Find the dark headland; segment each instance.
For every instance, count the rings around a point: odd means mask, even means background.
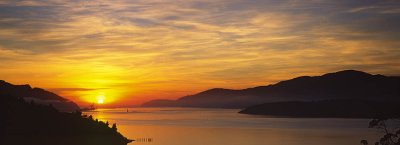
[[[0,145],[125,145],[131,141],[119,133],[116,124],[111,125],[107,122],[100,121],[90,116],[84,116],[80,111],[68,112],[61,112],[56,108],[60,108],[63,110],[79,109],[76,104],[61,97],[53,93],[40,89],[32,89],[27,85],[17,86],[1,81],[0,86]],[[42,100],[42,103],[36,103],[35,100]],[[37,99],[27,100],[27,97]],[[55,105],[51,104],[56,101]]]
[[[29,85],[28,84],[22,85],[14,85],[3,80],[0,80],[0,96],[13,96],[21,98],[27,101],[31,101],[32,100],[39,104],[47,105],[50,104],[58,110],[62,112],[72,112],[76,110],[80,109],[78,105],[73,102],[54,93],[40,88],[33,88]]]

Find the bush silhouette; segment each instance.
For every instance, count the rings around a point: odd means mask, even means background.
[[[384,131],[384,135],[381,137],[379,141],[375,142],[375,145],[400,145],[400,128],[398,127],[388,127],[387,122],[387,121],[391,119],[385,118],[376,118],[378,119],[374,119],[369,122],[369,128],[375,128],[380,129]],[[368,143],[365,139],[360,142],[364,145],[368,145]],[[398,119],[397,121],[399,121]]]

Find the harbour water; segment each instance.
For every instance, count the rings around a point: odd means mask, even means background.
[[[117,124],[118,131],[128,138],[137,140],[129,145],[359,145],[361,139],[367,139],[371,143],[377,140],[382,132],[378,130],[368,128],[368,123],[371,119],[352,119],[330,118],[278,118],[274,117],[239,114],[237,109],[213,109],[191,108],[121,108],[119,109],[99,109],[84,113],[100,120]]]

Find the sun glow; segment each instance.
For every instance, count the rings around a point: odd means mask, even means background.
[[[104,100],[102,99],[98,99],[97,102],[99,104],[103,104],[104,102]]]
[[[105,99],[105,96],[104,95],[100,95],[96,97],[97,103],[98,104],[103,104]]]

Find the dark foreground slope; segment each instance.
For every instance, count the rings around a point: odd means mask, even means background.
[[[77,104],[62,97],[54,93],[45,90],[40,88],[33,88],[29,85],[14,85],[2,80],[0,80],[0,95],[3,96],[14,96],[22,98],[25,100],[34,100],[36,103],[41,104],[47,104],[45,105],[51,104],[58,110],[64,112],[72,112],[80,109]]]
[[[304,102],[300,102],[296,101],[292,102],[283,102],[267,103],[259,105],[252,106],[242,110],[238,113],[246,114],[261,115],[287,117],[315,117],[344,118],[400,118],[400,103],[390,102],[377,102],[369,101],[347,100],[325,100],[327,101]]]
[[[65,113],[59,112],[51,106],[38,105],[32,102],[28,103],[21,98],[6,96],[0,96],[0,144],[3,145],[125,145],[131,141],[120,134],[115,125],[111,128],[106,123],[95,120],[91,117],[82,117],[80,112],[72,113]]]
[[[262,103],[290,101],[304,101],[337,100],[349,99],[358,100],[385,101],[400,101],[400,77],[395,77],[379,75],[374,75],[359,71],[351,70],[346,70],[337,72],[325,74],[321,76],[303,76],[266,86],[262,86],[240,90],[222,89],[220,88],[212,89],[196,94],[183,97],[176,100],[152,100],[141,105],[144,107],[197,107],[220,108],[243,108]]]

